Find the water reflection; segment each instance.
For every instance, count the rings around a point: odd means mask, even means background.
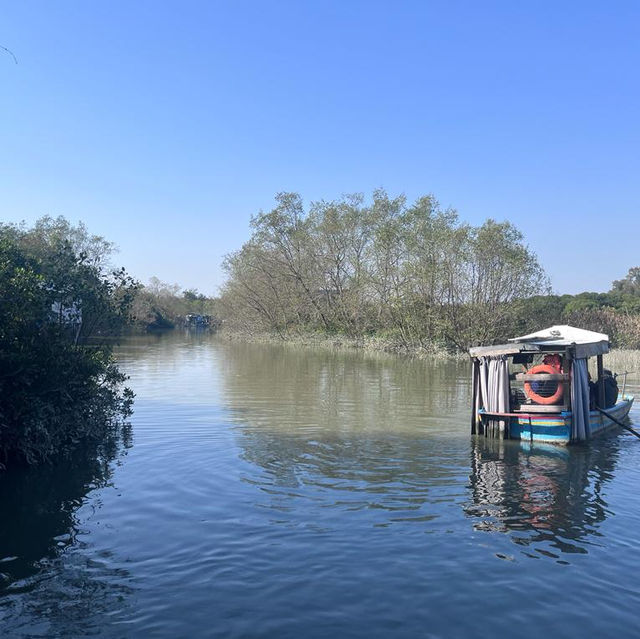
[[[273,427],[284,429],[320,426],[334,430],[355,429],[415,430],[417,426],[433,426],[438,418],[460,412],[461,402],[469,391],[468,361],[428,361],[357,352],[299,349],[293,347],[219,342],[216,346],[220,358],[226,398],[235,412],[245,410],[254,423],[258,420]]]
[[[465,513],[474,519],[474,529],[510,533],[513,542],[523,547],[523,551],[530,556],[547,555],[557,559],[560,553],[587,553],[589,546],[597,543],[599,525],[610,515],[603,494],[603,487],[612,479],[619,453],[619,440],[614,436],[588,445],[563,448],[550,446],[532,446],[518,442],[474,438],[472,446],[470,484],[472,499],[465,507]]]
[[[123,439],[113,440],[99,450],[92,448],[81,448],[59,463],[35,468],[12,469],[0,475],[0,504],[2,511],[0,530],[0,621],[5,634],[18,637],[23,631],[30,636],[65,636],[65,628],[72,627],[75,633],[79,627],[89,632],[99,627],[98,613],[120,607],[130,588],[118,584],[118,580],[127,579],[126,571],[110,566],[108,557],[88,557],[84,553],[82,518],[78,513],[83,506],[98,507],[87,498],[91,491],[109,485],[115,461],[120,459],[129,441],[129,436],[126,432]],[[33,616],[39,619],[37,626],[33,626]],[[20,597],[24,593],[30,593],[27,599]]]
[[[305,515],[309,521],[323,508],[335,514],[346,511],[376,511],[367,518],[369,523],[380,527],[399,521],[435,519],[437,510],[435,492],[454,485],[466,460],[458,440],[468,438],[466,414],[460,427],[460,393],[467,393],[467,386],[458,387],[460,362],[432,362],[320,350],[314,351],[241,344],[221,344],[220,349],[223,373],[220,377],[225,404],[236,421],[237,442],[243,460],[250,463],[243,480],[259,487],[260,505],[281,514],[309,508]]]
[[[489,624],[497,634],[571,636],[588,631],[626,637],[635,620],[635,555],[629,549],[629,531],[640,527],[639,511],[631,507],[640,479],[640,445],[616,436],[583,449],[523,450],[518,443],[475,440],[469,434],[469,363],[424,362],[351,353],[227,343],[214,337],[177,335],[134,337],[119,352],[137,396],[134,418],[136,444],[121,467],[90,460],[0,479],[0,560],[0,569],[12,582],[0,597],[0,636],[232,636],[315,637],[408,636],[481,636]],[[580,566],[567,570],[553,561],[533,561],[513,548],[538,559],[545,553]],[[521,604],[535,593],[545,606],[528,606],[524,625]],[[501,555],[518,555],[513,564],[497,560]],[[499,597],[478,597],[478,592],[500,592]]]

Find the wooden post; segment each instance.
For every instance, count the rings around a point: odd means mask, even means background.
[[[603,372],[603,355],[598,353],[597,358],[597,367],[598,383],[597,381],[598,389],[598,405],[600,408],[604,408],[605,400],[604,377]]]

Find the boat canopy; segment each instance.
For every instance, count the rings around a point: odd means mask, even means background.
[[[579,358],[589,357],[609,352],[609,337],[605,334],[578,328],[567,325],[556,325],[546,329],[520,337],[509,339],[508,342],[533,344],[543,347],[559,347],[564,348],[575,346],[576,353],[574,357]]]
[[[609,352],[609,337],[605,334],[586,330],[566,325],[554,325],[554,326],[526,335],[509,339],[507,344],[473,348],[469,350],[472,357],[511,355],[524,352],[549,351],[561,352],[569,350],[573,352],[573,357],[579,359],[591,357]]]

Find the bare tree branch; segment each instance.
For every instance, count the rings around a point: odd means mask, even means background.
[[[13,59],[16,65],[18,64],[18,62],[16,57],[14,53],[9,49],[8,48],[1,45],[0,44],[0,49],[1,49],[8,53]]]

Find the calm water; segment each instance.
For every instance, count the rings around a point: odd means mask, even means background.
[[[79,459],[60,466],[0,476],[0,632],[3,636],[332,637],[484,637],[502,634],[513,637],[639,636],[640,566],[637,540],[640,533],[640,440],[618,433],[586,448],[548,449],[474,439],[469,435],[469,368],[466,362],[429,363],[381,356],[226,343],[205,335],[131,339],[120,350],[120,360],[137,395],[132,438],[107,466]],[[640,423],[640,409],[631,414]]]

